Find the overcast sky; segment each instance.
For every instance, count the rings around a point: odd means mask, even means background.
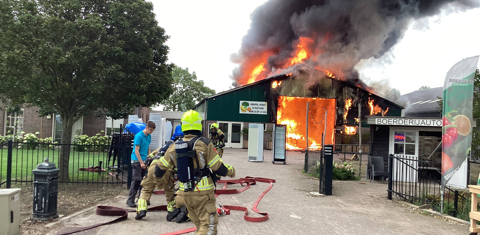
[[[170,38],[167,44],[170,48],[169,60],[179,66],[196,72],[198,78],[205,81],[206,85],[218,92],[230,89],[232,82],[230,78],[232,70],[237,66],[230,62],[230,55],[240,49],[242,38],[250,27],[250,15],[257,6],[263,4],[266,0],[224,0],[220,1],[216,0],[200,1],[196,0],[182,1],[152,0],[159,25],[165,29]],[[443,81],[449,68],[461,59],[480,54],[480,8],[468,12],[444,14],[411,24],[404,37],[391,51],[378,60],[371,59],[357,66],[363,79],[372,81],[387,80],[391,87],[399,89],[402,95],[416,90],[422,86],[438,87],[443,86]]]

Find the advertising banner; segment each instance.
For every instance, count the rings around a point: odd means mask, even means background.
[[[462,60],[456,64],[450,69],[445,78],[443,96],[443,109],[442,162],[442,185],[446,185],[450,181],[454,182],[455,186],[462,187],[466,187],[467,179],[466,168],[465,164],[471,150],[472,134],[472,129],[471,120],[473,120],[473,100],[474,78],[476,68],[480,57],[476,56]]]

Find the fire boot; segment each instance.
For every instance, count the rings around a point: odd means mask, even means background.
[[[167,204],[167,209],[168,213],[166,219],[170,222],[174,220],[180,212],[180,208],[174,208],[175,202],[175,200],[172,201]]]
[[[137,210],[137,214],[135,218],[136,220],[140,220],[144,217],[146,216],[147,212],[147,201],[143,199],[139,199],[138,202]]]
[[[184,206],[180,209],[180,213],[177,216],[175,220],[176,223],[181,223],[187,220],[188,216],[188,214],[186,206]]]

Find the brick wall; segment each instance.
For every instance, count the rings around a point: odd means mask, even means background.
[[[83,118],[83,134],[90,136],[93,136],[97,134],[97,133],[101,133],[102,129],[104,132],[106,128],[106,118],[104,117],[97,117],[92,115],[88,115]]]
[[[42,117],[40,117],[38,112],[40,108],[34,107],[27,107],[29,108],[24,108],[24,129],[25,133],[34,133],[38,132],[40,133],[39,137],[42,138],[52,137],[53,116],[49,120],[46,116],[44,117],[43,118],[43,129],[42,126]]]

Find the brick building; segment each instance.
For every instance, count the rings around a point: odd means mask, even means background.
[[[48,116],[40,117],[38,113],[39,109],[38,107],[27,107],[25,106],[15,112],[9,112],[4,105],[0,105],[0,135],[4,136],[14,134],[19,136],[21,132],[30,133],[39,133],[38,137],[43,138],[52,137],[59,142],[61,138],[62,129],[60,115],[53,114]],[[73,141],[73,136],[85,134],[89,136],[95,135],[103,130],[106,135],[107,131],[107,119],[104,117],[97,117],[93,115],[89,115],[81,118],[73,125],[72,138]],[[145,122],[147,122],[149,117],[149,108],[144,108],[140,107],[135,110],[135,113]],[[124,120],[123,124],[127,124],[127,120]],[[115,127],[116,129],[120,127]]]

